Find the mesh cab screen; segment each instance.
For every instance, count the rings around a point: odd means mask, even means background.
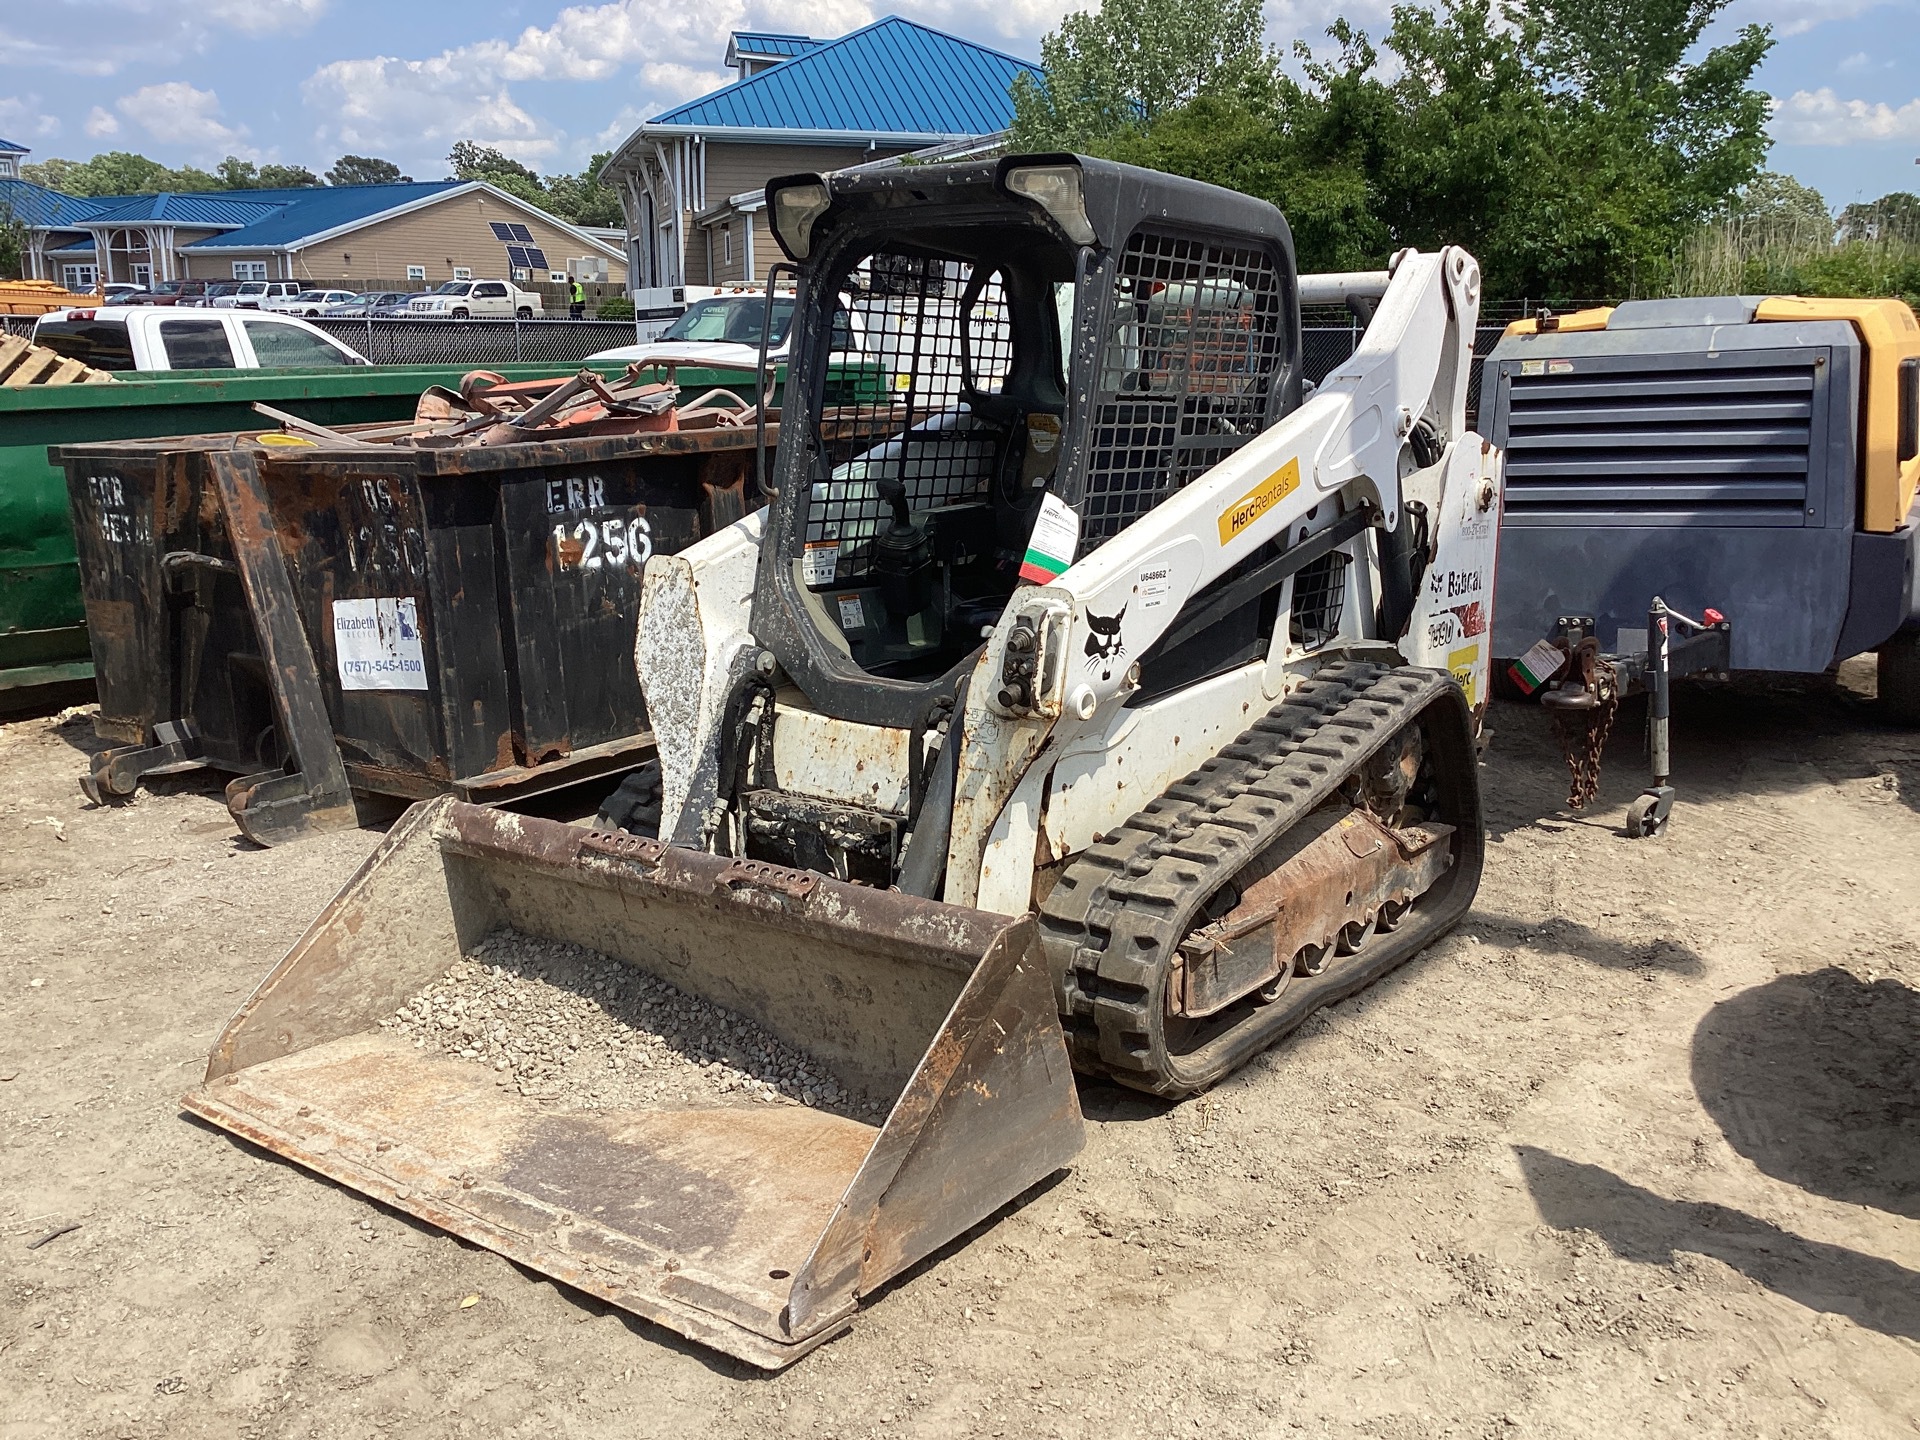
[[[1001,275],[966,262],[884,252],[870,256],[853,309],[859,321],[858,362],[869,386],[853,403],[824,403],[816,422],[818,464],[807,513],[805,582],[812,589],[856,579],[869,573],[868,543],[891,515],[875,482],[899,480],[913,512],[970,498],[988,489],[1005,444],[1005,432],[974,415],[965,394],[995,395],[1002,389],[1012,358],[1011,326]]]
[[[1082,550],[1092,550],[1258,434],[1267,420],[1269,396],[1288,358],[1282,275],[1267,252],[1143,230],[1132,235],[1117,265],[1115,306],[1096,381],[1091,441],[1082,515]]]

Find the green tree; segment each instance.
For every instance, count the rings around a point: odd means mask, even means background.
[[[1104,0],[1097,10],[1069,13],[1041,43],[1043,81],[1024,73],[1015,80],[1013,142],[1015,149],[1086,148],[1126,133],[1151,128],[1166,114],[1204,94],[1226,94],[1245,87],[1261,88],[1272,76],[1272,58],[1262,42],[1263,22],[1260,0]]]
[[[26,255],[29,237],[26,225],[15,216],[10,205],[0,200],[0,279],[19,279],[24,277]]]
[[[619,226],[625,223],[617,192],[599,180],[600,169],[610,157],[610,152],[600,152],[592,157],[583,171],[576,175],[561,174],[546,178],[546,207],[554,214],[576,225],[589,226]]]
[[[256,165],[252,162],[228,155],[215,170],[221,188],[231,190],[296,188],[317,186],[321,183],[318,176],[304,166],[277,164]]]
[[[344,186],[401,183],[407,179],[395,163],[383,159],[349,154],[341,156],[325,174],[325,180],[329,185]]]
[[[1840,214],[1839,225],[1842,238],[1851,241],[1881,240],[1920,243],[1920,197],[1908,192],[1892,192],[1871,203],[1847,205]]]
[[[455,144],[449,154],[448,161],[455,179],[485,181],[533,205],[544,208],[548,199],[545,188],[536,172],[494,148],[471,141],[462,141]]]
[[[24,163],[20,168],[21,177],[31,183],[67,193],[78,193],[71,189],[70,178],[73,172],[80,168],[82,162],[53,157],[44,161]]]
[[[320,177],[307,167],[299,165],[270,163],[260,166],[259,177],[260,188],[269,189],[310,188],[321,186]]]
[[[1196,59],[1186,35],[1128,19],[1157,0],[1107,0],[1099,11],[1069,18],[1043,46],[1046,80],[1015,91],[1017,145],[1073,146],[1234,186],[1275,202],[1289,215],[1304,268],[1376,266],[1402,245],[1464,244],[1480,258],[1490,294],[1553,300],[1663,291],[1685,239],[1755,177],[1765,153],[1767,101],[1749,82],[1772,42],[1764,29],[1749,26],[1718,47],[1705,47],[1701,36],[1728,0],[1457,0],[1397,6],[1380,47],[1344,20],[1330,27],[1335,53],[1325,60],[1296,45],[1297,79],[1253,63],[1243,28],[1234,44]],[[1157,63],[1130,68],[1093,42],[1117,37],[1129,23],[1142,44],[1157,46]],[[1159,104],[1116,78],[1136,72],[1157,77],[1182,66],[1190,86],[1156,84]]]
[[[127,152],[106,152],[81,163],[52,157],[47,161],[23,167],[23,177],[66,193],[84,196],[151,194],[165,191],[192,192],[225,189],[217,176],[196,167],[170,168],[143,155]]]

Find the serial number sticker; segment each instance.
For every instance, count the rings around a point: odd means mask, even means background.
[[[1300,483],[1300,467],[1297,456],[1231,504],[1217,519],[1220,544],[1226,544],[1245,531],[1297,489]]]
[[[1478,704],[1476,667],[1480,656],[1480,645],[1476,643],[1449,652],[1447,659],[1447,669],[1462,683],[1470,707]]]
[[[865,628],[864,611],[860,594],[851,594],[837,597],[837,602],[842,630],[855,630]]]
[[[837,541],[806,543],[803,553],[803,581],[808,587],[830,585],[836,576],[839,547]]]
[[[415,597],[335,600],[332,605],[337,669],[343,690],[427,690],[427,685]]]
[[[1139,571],[1133,591],[1139,597],[1141,611],[1148,611],[1164,607],[1168,602],[1171,589],[1170,566],[1160,565]]]

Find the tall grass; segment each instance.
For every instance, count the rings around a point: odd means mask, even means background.
[[[1812,218],[1772,216],[1736,217],[1700,229],[1675,257],[1673,291],[1676,295],[1789,294],[1847,297],[1896,296],[1920,308],[1920,241],[1894,233],[1858,238],[1836,238],[1836,226]]]

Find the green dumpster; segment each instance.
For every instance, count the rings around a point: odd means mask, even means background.
[[[48,447],[107,440],[154,438],[258,430],[264,422],[252,406],[256,401],[332,426],[407,419],[422,391],[433,385],[456,386],[462,374],[489,367],[510,381],[573,373],[577,365],[523,364],[491,367],[429,365],[359,367],[318,371],[222,371],[137,373],[120,376],[115,383],[0,389],[0,708],[13,708],[25,699],[21,691],[91,680],[93,675],[64,476],[48,459]],[[721,386],[746,394],[752,382],[735,371],[685,369],[676,376],[685,394]],[[624,372],[624,364],[599,364],[591,367],[610,377]]]

